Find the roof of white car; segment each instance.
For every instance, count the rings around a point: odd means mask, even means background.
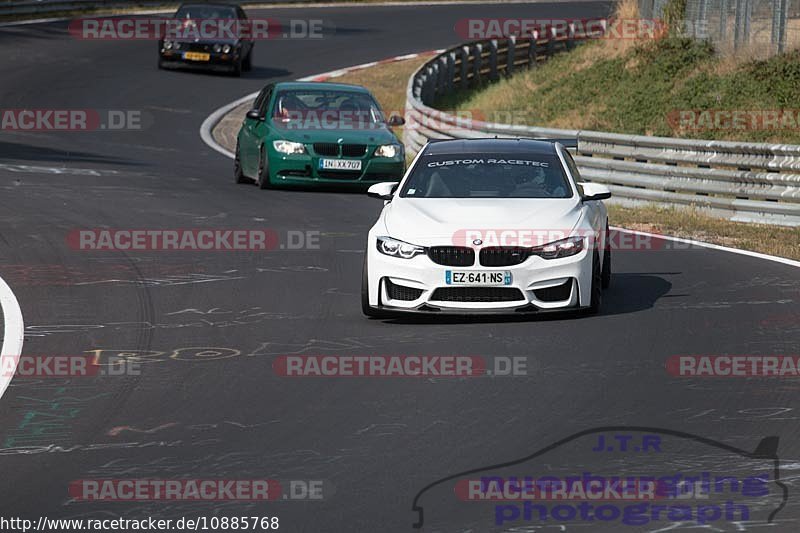
[[[429,143],[425,151],[425,155],[464,154],[486,153],[497,154],[555,154],[555,146],[553,142],[520,138],[516,139],[498,138],[479,138],[477,139],[463,139],[434,141]]]

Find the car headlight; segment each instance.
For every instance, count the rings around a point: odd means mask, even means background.
[[[179,42],[175,42],[173,46],[175,50],[177,50],[181,48],[181,44]]]
[[[400,146],[395,144],[388,144],[386,145],[382,145],[377,148],[374,153],[374,156],[379,157],[393,158],[397,156],[400,152]]]
[[[302,154],[306,153],[305,146],[301,143],[283,140],[277,140],[273,142],[274,149],[279,152],[290,155]]]
[[[575,236],[556,241],[531,249],[531,255],[536,255],[545,259],[554,259],[567,257],[575,255],[581,252],[584,248],[584,238],[581,236]]]
[[[231,52],[231,48],[232,49],[230,45],[227,44],[222,47],[222,49],[223,53],[227,54]]]
[[[416,255],[423,254],[426,252],[425,248],[387,237],[377,237],[377,247],[378,251],[386,255],[408,259],[415,257]]]
[[[173,42],[168,40],[167,40],[163,42],[163,47],[165,50],[169,50],[173,48]]]
[[[219,44],[214,44],[213,47],[213,51],[216,53],[220,53],[222,50],[222,46]]]

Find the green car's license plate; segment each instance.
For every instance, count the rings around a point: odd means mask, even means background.
[[[361,160],[333,159],[319,159],[319,168],[325,170],[343,170],[360,171],[362,167],[362,163]]]
[[[510,285],[512,280],[511,271],[455,271],[447,270],[445,273],[445,280],[448,285],[470,285],[481,286],[504,285]]]

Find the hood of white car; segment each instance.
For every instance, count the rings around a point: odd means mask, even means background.
[[[422,246],[460,244],[455,241],[467,231],[499,232],[509,230],[518,230],[542,232],[564,232],[568,234],[577,224],[581,215],[581,204],[576,198],[562,199],[478,199],[396,198],[385,207],[384,220],[388,236]]]

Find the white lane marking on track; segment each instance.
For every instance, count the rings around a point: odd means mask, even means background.
[[[213,138],[212,131],[216,125],[228,112],[249,100],[254,100],[259,92],[254,92],[223,106],[216,110],[205,119],[200,128],[200,135],[202,139],[209,147],[231,159],[235,157],[233,153],[217,143]]]
[[[632,234],[684,243],[720,251],[723,251],[770,261],[776,262],[795,267],[800,267],[800,261],[790,259],[761,253],[752,251],[739,249],[688,239],[644,232],[612,226],[609,226],[611,230],[624,232]]]
[[[24,336],[24,323],[22,313],[18,302],[12,290],[4,280],[0,277],[0,304],[2,308],[4,323],[4,332],[2,346],[0,350],[0,383],[0,399],[13,378],[13,373],[6,371],[12,368],[16,369],[23,346]],[[13,359],[13,366],[9,363],[8,359]]]
[[[101,176],[105,174],[119,174],[119,171],[109,170],[100,170],[79,168],[63,167],[54,167],[27,165],[4,164],[0,164],[0,170],[6,170],[10,172],[21,173],[59,174],[85,175],[96,176]]]

